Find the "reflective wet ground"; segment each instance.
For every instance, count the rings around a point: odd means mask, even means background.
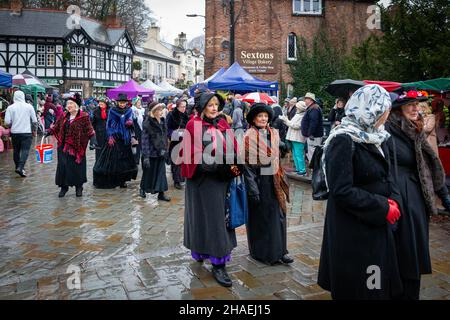
[[[191,259],[189,251],[182,246],[184,192],[171,187],[167,194],[173,198],[170,203],[158,203],[154,197],[149,196],[144,200],[138,196],[139,180],[129,183],[128,189],[100,190],[92,188],[93,151],[88,151],[88,182],[84,187],[83,198],[76,198],[72,188],[63,199],[58,199],[58,189],[54,184],[56,160],[49,164],[36,164],[34,153],[30,154],[26,169],[28,178],[20,178],[13,170],[12,150],[0,154],[0,299],[330,299],[330,295],[316,284],[321,242],[322,238],[324,202],[312,201],[310,186],[299,182],[291,182],[292,203],[289,207],[288,222],[288,248],[295,261],[292,265],[267,266],[249,258],[244,227],[238,229],[238,246],[233,252],[228,271],[234,282],[232,288],[223,288],[216,283],[210,272],[210,263],[200,264]],[[431,224],[430,234],[434,274],[423,278],[421,295],[423,299],[450,299],[450,222],[446,219]]]

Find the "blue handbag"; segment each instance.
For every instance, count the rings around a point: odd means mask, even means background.
[[[233,179],[230,184],[226,199],[226,225],[228,229],[234,229],[238,227],[247,223],[248,216],[247,193],[243,177],[240,176]]]

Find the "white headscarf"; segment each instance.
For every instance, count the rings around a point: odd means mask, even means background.
[[[332,139],[341,134],[348,134],[354,142],[359,143],[374,144],[377,148],[383,154],[381,150],[381,144],[389,138],[390,134],[385,130],[384,125],[375,128],[375,125],[385,112],[391,108],[391,100],[388,92],[382,87],[376,84],[370,84],[360,88],[355,92],[348,101],[345,107],[345,117],[341,120],[341,124],[337,126],[331,131],[329,136],[325,142],[322,158],[323,167],[326,181],[325,155],[328,147]]]

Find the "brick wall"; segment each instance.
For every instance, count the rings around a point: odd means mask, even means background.
[[[287,38],[289,33],[294,32],[298,37],[304,37],[309,45],[321,28],[325,30],[333,43],[345,43],[348,52],[356,45],[360,43],[369,36],[372,31],[367,28],[366,22],[370,14],[367,13],[368,6],[376,1],[323,0],[323,14],[319,16],[301,16],[293,15],[292,0],[235,0],[235,16],[243,8],[235,29],[235,53],[241,47],[257,49],[274,48],[278,54],[278,74],[254,74],[260,78],[273,81],[283,81],[287,83],[292,82],[287,62]],[[229,1],[215,0],[206,0],[206,44],[205,79],[211,75],[221,67],[229,67],[229,49],[222,48],[222,42],[229,39],[230,31]]]

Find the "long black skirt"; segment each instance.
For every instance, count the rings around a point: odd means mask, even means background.
[[[164,157],[160,157],[156,158],[150,158],[150,164],[149,168],[143,168],[143,173],[140,188],[144,190],[146,193],[150,193],[155,194],[155,193],[164,192],[168,190],[168,185],[166,176],[165,159]]]
[[[269,264],[275,263],[288,253],[287,246],[287,240],[286,217],[282,211],[275,194],[273,183],[273,176],[261,176],[258,182],[261,198],[260,203],[255,206],[249,205],[249,213],[247,227],[247,233],[249,249],[251,257],[264,263]]]
[[[108,189],[123,185],[126,181],[135,180],[137,176],[138,170],[132,151],[131,144],[125,145],[122,140],[117,140],[115,144],[112,147],[107,144],[105,144],[94,166],[93,170],[94,186],[98,188]]]
[[[58,147],[58,152],[57,156],[58,160],[56,174],[55,178],[55,182],[59,187],[66,186],[80,186],[87,182],[86,167],[86,157],[83,158],[80,164],[77,164],[74,157],[63,151],[63,146]]]

